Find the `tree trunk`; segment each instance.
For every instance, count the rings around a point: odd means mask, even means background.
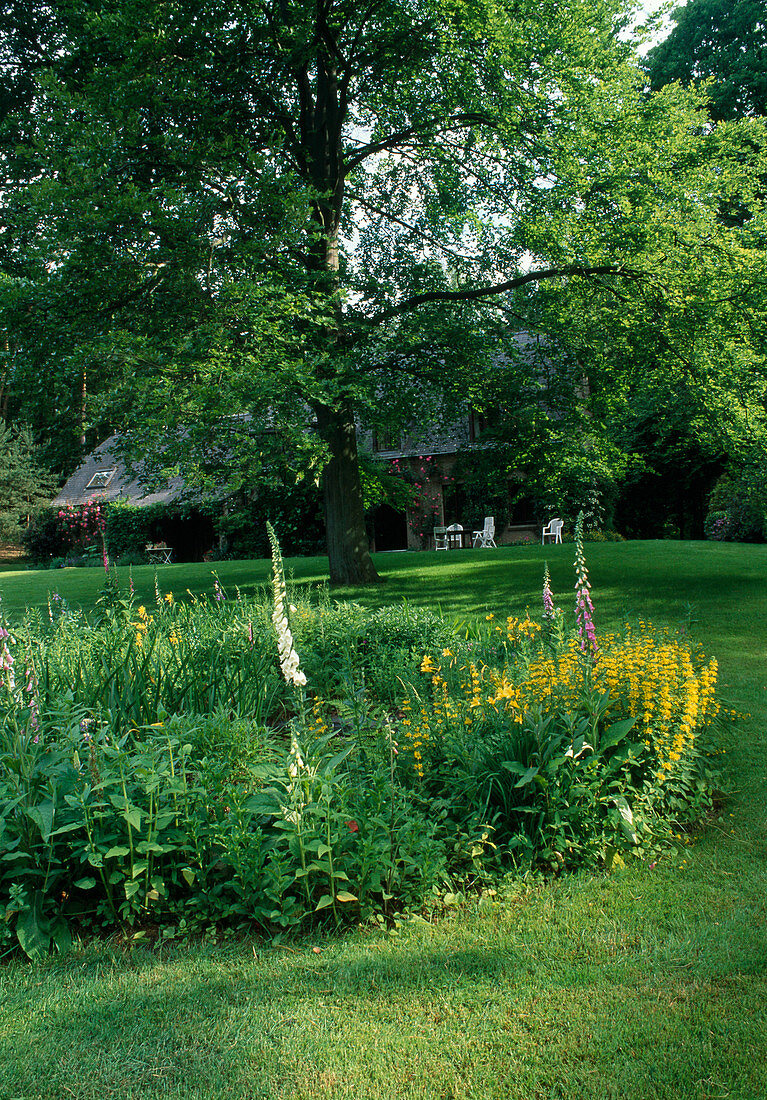
[[[372,563],[366,530],[361,482],[357,453],[356,430],[352,409],[347,406],[338,411],[321,405],[317,410],[320,434],[329,446],[330,459],[323,473],[323,485],[330,578],[331,585],[352,585],[380,583],[381,579]]]

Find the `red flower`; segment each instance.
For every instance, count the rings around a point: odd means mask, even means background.
[[[359,830],[359,826],[356,820],[350,820],[345,822],[351,833],[357,833]]]

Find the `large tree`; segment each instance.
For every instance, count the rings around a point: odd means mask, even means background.
[[[283,430],[282,463],[323,471],[331,581],[376,580],[366,541],[355,424],[424,415],[432,395],[459,399],[502,350],[521,287],[579,287],[627,298],[682,296],[698,250],[738,283],[754,277],[754,252],[742,244],[743,227],[724,227],[717,215],[722,194],[752,201],[765,136],[757,122],[712,131],[693,95],[669,88],[649,97],[629,46],[619,41],[620,5],[607,0],[242,0],[225,5],[204,0],[51,0],[41,9],[20,10],[1,56],[21,72],[5,117],[0,313],[12,352],[14,393],[48,387],[48,422],[64,407],[84,411],[87,387],[111,395],[111,418],[132,426],[142,448],[176,439],[171,459],[194,460],[200,470],[228,468],[241,484],[274,465],[273,431]]]

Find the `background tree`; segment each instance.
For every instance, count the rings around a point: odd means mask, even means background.
[[[710,100],[709,109],[712,119],[719,121],[767,115],[767,14],[763,0],[690,0],[684,5],[673,9],[671,17],[674,24],[668,36],[648,54],[648,59],[652,88],[658,89],[672,81],[679,81],[686,85],[705,81]]]
[[[43,378],[47,392],[40,406],[49,427],[65,408],[71,436],[86,427],[88,400],[106,426],[128,425],[142,450],[164,450],[163,463],[193,465],[202,482],[225,471],[235,487],[259,477],[273,463],[273,439],[295,472],[322,471],[331,580],[349,583],[376,579],[366,544],[355,420],[403,420],[463,400],[508,342],[508,314],[536,301],[513,293],[535,286],[555,288],[569,304],[592,293],[618,314],[636,316],[655,300],[653,324],[663,330],[676,298],[708,296],[723,272],[735,287],[754,279],[755,253],[743,236],[755,229],[721,224],[719,199],[732,193],[754,205],[765,132],[755,121],[712,132],[694,95],[669,87],[649,97],[629,46],[618,41],[622,9],[607,0],[424,0],[332,0],[241,3],[52,0],[31,33],[28,13],[16,21],[5,53],[34,75],[33,110],[11,106],[4,120],[0,318],[13,351],[12,399],[25,408]],[[704,286],[694,265],[704,244],[708,283]]]
[[[57,488],[56,478],[40,463],[39,453],[30,431],[24,427],[9,427],[0,419],[0,539],[17,542],[30,515],[38,508],[49,503]]]

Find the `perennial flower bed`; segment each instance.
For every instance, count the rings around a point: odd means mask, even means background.
[[[53,599],[49,612],[0,629],[0,947],[39,956],[79,934],[126,927],[139,936],[150,926],[166,935],[224,925],[257,927],[270,934],[326,922],[381,918],[450,893],[488,890],[501,875],[588,865],[608,867],[632,853],[646,857],[706,809],[711,793],[709,741],[717,719],[716,663],[682,636],[639,623],[613,634],[596,633],[582,543],[577,539],[577,628],[570,634],[545,576],[541,616],[485,620],[469,631],[426,609],[403,606],[375,612],[287,591],[278,546],[273,538],[273,594],[250,600],[217,587],[210,601],[157,592],[153,607],[138,606],[110,582],[90,619]]]

